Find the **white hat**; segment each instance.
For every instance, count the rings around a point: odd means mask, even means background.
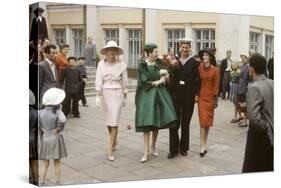
[[[183,42],[188,43],[194,42],[193,41],[193,39],[187,38],[181,38],[176,40],[180,42],[181,43],[185,43]]]
[[[44,93],[43,98],[43,105],[57,105],[61,103],[64,99],[65,98],[65,94],[64,90],[63,90],[56,88],[51,88],[49,89]]]
[[[116,48],[118,51],[118,55],[124,54],[123,53],[123,49],[117,45],[118,44],[114,41],[110,41],[106,44],[107,45],[103,47],[100,51],[100,52],[102,55],[106,55],[106,50],[109,48]]]
[[[35,105],[35,97],[32,91],[29,89],[29,105]]]

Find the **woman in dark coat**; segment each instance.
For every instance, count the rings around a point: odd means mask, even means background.
[[[48,39],[48,33],[46,19],[42,15],[44,11],[44,9],[39,7],[40,8],[35,9],[34,12],[34,13],[36,17],[33,19],[31,28],[30,41],[36,42],[39,40],[37,39],[42,39],[43,43],[45,40],[46,39]]]

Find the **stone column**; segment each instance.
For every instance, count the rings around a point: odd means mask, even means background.
[[[160,33],[159,30],[161,27],[159,25],[159,21],[158,10],[145,9],[145,37],[144,44],[147,43],[154,43],[158,44],[160,42],[159,37]]]
[[[88,36],[92,36],[93,38],[93,43],[97,43],[97,39],[98,35],[97,26],[98,19],[97,18],[97,8],[96,6],[88,5],[86,7],[86,22],[85,20],[86,26],[86,30],[85,35],[86,33],[86,40]]]
[[[231,15],[221,14],[218,20],[216,28],[216,38],[217,58],[218,60],[222,60],[226,55],[226,51],[231,49],[232,53],[232,59],[236,61],[241,59],[240,58],[240,53],[244,53],[248,54],[249,48],[249,16]]]
[[[66,25],[65,31],[66,33],[65,32],[66,36],[66,44],[68,44],[70,48],[69,56],[73,56],[74,54],[74,43],[71,29],[69,25]]]
[[[192,24],[193,23],[186,23],[185,25],[184,23],[185,31],[185,38],[192,39],[193,39]],[[195,49],[194,43],[195,45],[194,41],[191,43],[192,47],[192,53],[194,53]]]
[[[128,61],[127,63],[128,59],[128,48],[127,35],[126,30],[123,24],[119,24],[118,26],[119,30],[119,46],[123,49],[124,53],[124,54],[120,56],[120,59],[124,61],[127,65]]]
[[[262,29],[261,36],[259,43],[260,43],[258,51],[259,52],[264,56],[265,56],[265,40],[266,36],[265,38],[265,33],[264,29]]]

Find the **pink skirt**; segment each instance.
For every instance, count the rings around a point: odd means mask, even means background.
[[[123,107],[124,95],[122,89],[103,89],[102,92],[102,103],[105,120],[105,124],[108,126],[115,127],[117,127],[120,119],[121,111],[122,105]]]

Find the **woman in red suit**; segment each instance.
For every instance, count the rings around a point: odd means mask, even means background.
[[[200,128],[200,139],[201,143],[200,152],[200,156],[203,157],[207,152],[207,140],[209,128],[213,126],[214,114],[214,110],[218,105],[218,101],[217,97],[219,92],[219,72],[216,67],[211,64],[215,59],[213,53],[211,49],[207,48],[200,51],[199,56],[202,62],[199,67],[199,73],[201,82],[200,85],[200,90],[198,98],[198,108]]]

